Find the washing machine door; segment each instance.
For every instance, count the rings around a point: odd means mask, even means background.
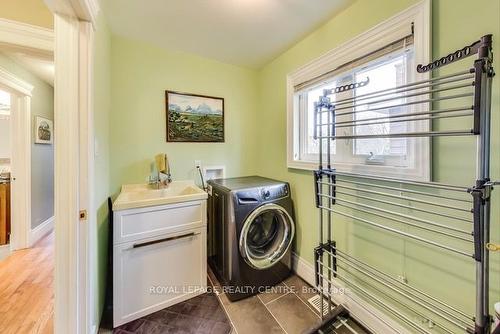
[[[285,255],[292,243],[295,231],[295,225],[293,220],[289,213],[281,206],[273,203],[268,203],[257,208],[248,216],[243,225],[240,237],[240,253],[247,263],[252,267],[256,269],[265,269],[271,267]]]

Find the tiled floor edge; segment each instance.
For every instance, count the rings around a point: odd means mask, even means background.
[[[257,295],[257,296],[261,302],[265,307],[268,303],[269,304],[276,301],[281,298],[291,293],[294,293],[291,291],[289,291],[271,300],[266,303],[264,303],[264,301],[260,298],[260,294]],[[286,285],[284,282],[282,283]]]
[[[284,327],[280,322],[274,315],[271,311],[267,306],[266,304],[262,303],[266,309],[276,321],[280,327],[283,331],[284,333],[288,334],[288,333],[285,329]],[[272,301],[274,301],[278,299],[283,296],[281,296],[279,297]],[[289,293],[285,294],[286,295]]]
[[[216,296],[220,306],[221,306],[230,322],[230,323],[232,327],[232,332],[230,333],[238,334],[238,332],[230,315],[220,297],[221,293],[215,293]],[[212,287],[214,287],[214,283],[210,277],[207,272],[207,277],[210,282]]]

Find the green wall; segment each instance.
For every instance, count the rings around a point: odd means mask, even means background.
[[[145,183],[155,155],[161,152],[168,154],[174,180],[199,180],[194,166],[194,160],[201,160],[203,165],[226,165],[226,176],[252,175],[256,172],[257,142],[254,137],[257,120],[255,113],[257,105],[257,72],[184,53],[170,52],[141,42],[130,40],[117,36],[112,36],[101,16],[98,22],[95,53],[95,130],[98,152],[96,159],[96,200],[98,239],[98,268],[99,314],[102,313],[105,294],[107,269],[106,264],[109,214],[106,201],[108,196],[116,196],[122,184]],[[225,143],[167,143],[165,139],[165,90],[170,90],[224,97],[225,101]]]
[[[266,162],[258,165],[258,174],[290,181],[296,207],[297,225],[296,252],[309,263],[313,262],[313,251],[318,239],[318,215],[313,203],[313,180],[311,172],[286,168],[286,75],[301,66],[417,2],[397,0],[358,0],[263,68],[259,74],[259,105],[257,118],[264,121],[259,128],[259,161]],[[411,284],[415,284],[454,304],[461,306],[470,313],[474,314],[473,263],[468,258],[461,259],[434,251],[417,243],[402,240],[357,222],[339,218],[334,229],[334,237],[342,249],[348,249],[358,257],[378,266],[395,276],[405,274]],[[433,14],[433,57],[442,56],[461,47],[487,33],[493,33],[496,41],[494,48],[495,55],[499,54],[500,25],[499,20],[500,7],[498,0],[485,0],[472,2],[448,0],[434,0],[432,8]],[[463,152],[473,152],[473,142],[445,140],[433,143],[433,170],[435,181],[448,182],[470,185],[474,178],[470,177],[474,159],[463,155]],[[492,152],[499,152],[500,138],[498,129],[499,119],[499,81],[497,76],[494,80],[492,123],[495,128],[492,135]],[[499,301],[500,297],[500,253],[492,254],[491,302]],[[499,241],[500,194],[495,194],[492,216],[493,229],[492,238]],[[492,177],[500,179],[500,155],[492,153]],[[498,55],[495,61],[495,67],[500,68]],[[447,284],[435,284],[436,280]]]
[[[121,185],[129,183],[144,183],[150,173],[150,166],[156,154],[166,153],[169,159],[174,180],[198,179],[193,160],[201,160],[203,165],[226,165],[226,176],[250,175],[256,172],[257,143],[256,138],[257,76],[255,71],[214,61],[188,54],[168,51],[154,47],[148,44],[113,36],[112,43],[112,110],[110,118],[111,186],[112,193],[118,192]],[[166,143],[165,90],[171,90],[212,96],[225,97],[225,143]]]
[[[107,199],[110,194],[110,169],[109,122],[111,107],[111,74],[110,70],[111,42],[111,36],[103,16],[99,16],[97,23],[95,38],[94,59],[94,126],[96,145],[95,170],[95,187],[94,206],[96,211],[98,242],[97,284],[98,286],[98,314],[101,315],[105,297],[107,266],[107,255],[108,221],[109,215],[107,203]]]

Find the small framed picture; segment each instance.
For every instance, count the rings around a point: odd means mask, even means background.
[[[166,98],[167,142],[224,142],[224,98],[194,94],[165,91]]]
[[[53,121],[43,117],[37,116],[36,115],[35,122],[35,143],[40,144],[52,144],[53,142]]]

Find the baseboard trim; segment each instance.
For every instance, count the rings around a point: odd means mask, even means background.
[[[53,230],[54,226],[54,216],[52,216],[39,225],[33,229],[31,229],[29,237],[29,247],[31,247],[38,241]]]
[[[0,260],[2,260],[10,255],[11,251],[10,246],[9,244],[5,245],[0,246]]]
[[[380,311],[369,304],[363,299],[350,290],[348,293],[340,293],[333,298],[333,301],[337,304],[341,304],[347,309],[354,318],[367,327],[374,333],[395,334],[410,334],[410,332],[385,314]],[[293,253],[293,269],[297,275],[313,286],[315,286],[315,273],[314,266],[295,253]],[[339,281],[338,286],[334,286],[340,291],[344,291],[344,288]]]

